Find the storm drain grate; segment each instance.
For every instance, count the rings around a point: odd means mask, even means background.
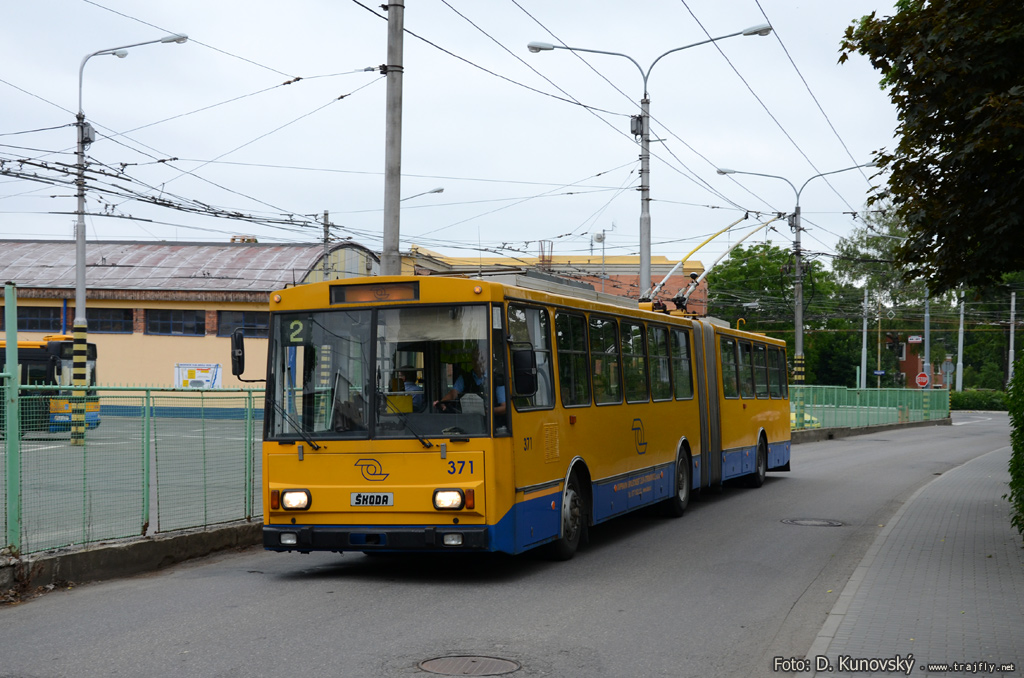
[[[451,656],[436,658],[424,661],[419,664],[419,668],[428,672],[448,676],[494,676],[507,674],[519,670],[521,666],[513,661],[498,658],[478,656]]]
[[[788,525],[805,526],[836,527],[844,526],[842,522],[836,520],[822,519],[783,519],[781,522]]]

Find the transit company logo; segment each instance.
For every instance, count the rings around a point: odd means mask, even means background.
[[[361,459],[355,462],[355,466],[360,467],[364,479],[374,482],[384,481],[390,474],[384,473],[381,464],[375,459]]]
[[[646,450],[647,443],[645,439],[644,427],[641,419],[636,417],[633,421],[632,430],[634,434],[635,445],[638,454],[643,455]]]

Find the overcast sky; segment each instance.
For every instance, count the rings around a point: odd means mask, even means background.
[[[538,240],[552,240],[554,255],[601,254],[591,237],[605,230],[608,256],[639,253],[639,143],[630,133],[630,116],[638,113],[643,84],[640,70],[626,58],[560,50],[531,54],[525,47],[532,40],[628,54],[645,69],[667,51],[767,22],[775,28],[769,37],[735,37],[669,54],[653,68],[648,84],[652,122],[652,253],[674,260],[749,211],[751,219],[694,255],[708,265],[767,213],[793,211],[795,190],[779,179],[716,174],[716,167],[783,176],[799,189],[809,177],[871,161],[871,151],[894,145],[895,111],[864,56],[837,64],[844,27],[867,13],[892,14],[891,3],[878,0],[489,0],[408,0],[405,15],[403,163],[401,249],[414,244],[456,256],[538,254]],[[127,58],[93,56],[84,70],[83,109],[98,135],[87,155],[106,175],[90,175],[87,238],[226,242],[234,234],[254,234],[262,242],[316,242],[322,238],[321,215],[328,210],[333,234],[380,250],[382,221],[386,78],[372,69],[386,62],[386,18],[379,5],[351,0],[129,2],[125,0],[8,0],[4,5],[0,66],[0,155],[5,169],[67,183],[74,159],[79,64],[91,52],[186,32],[186,44],[154,44],[131,49]],[[0,176],[0,238],[72,238],[76,205],[73,186]],[[869,168],[812,180],[800,196],[806,250],[827,254],[856,225],[875,171]],[[792,233],[781,227],[747,241],[791,245]],[[209,212],[240,214],[257,221],[213,217]],[[149,205],[141,197],[167,199],[174,207]],[[443,186],[443,194],[418,195]]]

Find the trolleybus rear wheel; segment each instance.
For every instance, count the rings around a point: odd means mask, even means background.
[[[754,488],[758,488],[762,486],[766,478],[767,462],[767,447],[764,438],[759,438],[756,454],[755,467],[755,472],[747,477],[747,486]]]
[[[688,505],[690,499],[692,484],[691,476],[692,470],[690,458],[685,449],[680,451],[677,459],[675,473],[675,480],[673,488],[674,494],[662,503],[662,512],[668,517],[681,517]]]

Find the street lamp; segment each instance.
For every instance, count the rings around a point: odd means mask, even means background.
[[[642,290],[641,299],[647,298],[651,288],[651,234],[649,184],[650,157],[649,150],[649,112],[648,79],[655,64],[669,54],[705,44],[736,36],[766,36],[773,30],[769,24],[760,24],[742,31],[720,36],[669,50],[657,57],[646,71],[631,57],[622,53],[564,46],[543,42],[530,42],[527,46],[529,51],[534,53],[559,49],[624,57],[634,64],[640,72],[643,79],[643,97],[640,102],[641,112],[639,119],[634,118],[632,133],[641,137],[641,181],[640,250],[640,285]]]
[[[801,225],[800,197],[803,190],[811,180],[820,177],[864,167],[872,167],[876,164],[873,162],[828,172],[820,173],[811,177],[798,189],[789,180],[782,176],[741,171],[722,168],[716,169],[719,175],[740,174],[773,178],[785,181],[794,191],[796,199],[796,203],[794,211],[790,218],[790,227],[795,232],[794,245],[795,270],[794,295],[795,299],[794,382],[798,385],[804,384],[803,321],[803,303],[800,237]]]
[[[443,193],[445,189],[442,187],[438,187],[427,191],[402,198],[399,202],[407,201],[408,200],[425,195],[432,194]]]
[[[126,57],[130,48],[157,43],[169,43],[182,44],[188,39],[186,34],[171,34],[159,39],[95,51],[82,58],[78,76],[77,149],[76,157],[77,177],[77,219],[75,228],[76,248],[76,277],[73,362],[73,384],[78,387],[87,387],[86,363],[87,351],[85,228],[84,216],[85,210],[85,151],[94,140],[93,128],[86,122],[82,104],[83,80],[84,68],[90,58],[101,55],[112,55],[121,58]],[[73,413],[71,440],[73,444],[84,445],[84,391],[77,391]]]

